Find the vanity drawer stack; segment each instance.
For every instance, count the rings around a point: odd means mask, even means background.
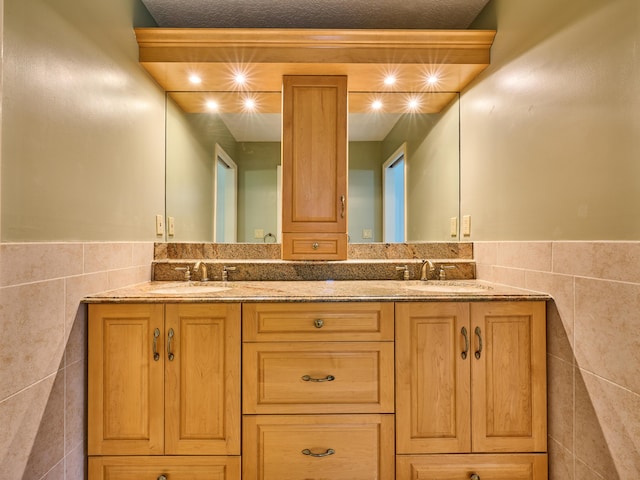
[[[334,480],[365,480],[394,478],[394,312],[392,303],[352,302],[346,303],[243,303],[243,387],[242,391],[243,431],[243,480],[282,480],[297,478],[330,478]]]

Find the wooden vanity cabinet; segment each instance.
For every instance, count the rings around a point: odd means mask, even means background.
[[[282,206],[282,258],[292,260],[345,260],[347,256],[347,76],[290,76],[284,75],[283,80],[283,119],[282,164],[283,197]]]
[[[120,460],[106,456],[128,456],[140,473],[148,467],[158,475],[170,467],[180,470],[181,466],[204,462],[203,471],[220,469],[220,463],[231,465],[239,461],[239,457],[211,460],[203,457],[240,455],[240,305],[231,303],[209,304],[179,304],[89,304],[88,437],[89,471],[96,473],[89,480],[101,479],[109,471],[119,471]],[[141,474],[137,477],[109,473],[105,478],[113,479],[146,478]],[[238,475],[220,477],[201,477],[237,480]],[[164,464],[161,456],[172,455],[170,462]],[[203,456],[200,461],[190,456]],[[224,466],[226,472],[234,471]]]
[[[498,478],[542,480],[547,478],[546,469],[540,467],[541,462],[546,463],[546,329],[544,302],[488,302],[396,303],[396,427],[397,479],[468,479],[473,466],[468,463],[475,458],[496,465],[511,465],[516,458],[530,467],[514,466],[530,473],[501,475],[491,473],[488,478]],[[492,453],[491,457],[454,455],[449,457],[433,457],[429,454]],[[510,453],[528,454],[528,457],[514,457]],[[478,462],[478,469],[492,470]],[[451,458],[451,465],[442,459]]]

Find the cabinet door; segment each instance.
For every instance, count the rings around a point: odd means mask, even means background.
[[[157,480],[163,476],[168,480],[240,480],[240,457],[140,457],[122,456],[124,457],[90,457],[88,464],[88,474],[89,480]]]
[[[444,455],[398,456],[396,460],[396,480],[469,480],[473,478],[480,480],[547,480],[547,456],[543,454],[489,454],[471,455]],[[473,477],[474,473],[478,477]]]
[[[88,345],[88,455],[114,454],[164,454],[163,435],[164,424],[163,379],[164,357],[162,353],[164,342],[161,333],[163,329],[163,305],[137,304],[104,305],[92,304],[89,308]]]
[[[478,302],[471,305],[473,343],[472,370],[473,452],[546,452],[546,341],[545,302]]]
[[[396,447],[398,453],[470,452],[470,402],[469,307],[467,303],[452,302],[448,303],[396,303]]]
[[[283,237],[283,259],[346,259],[347,231],[347,76],[283,76],[283,215],[282,219]]]
[[[216,304],[166,304],[166,342],[171,336],[171,343],[167,347],[168,356],[166,362],[166,413],[166,453],[182,455],[219,455],[240,454],[240,305],[228,303]]]

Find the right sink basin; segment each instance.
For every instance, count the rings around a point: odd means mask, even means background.
[[[492,287],[471,283],[466,283],[462,281],[425,281],[418,283],[413,283],[404,287],[410,290],[420,291],[427,293],[453,293],[462,294],[466,293],[470,294],[487,292]]]

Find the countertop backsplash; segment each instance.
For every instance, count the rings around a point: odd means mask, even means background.
[[[411,280],[420,279],[423,260],[431,260],[435,267],[430,278],[438,278],[442,266],[447,280],[467,280],[476,278],[472,243],[444,242],[418,242],[414,243],[373,243],[349,245],[349,259],[345,261],[288,261],[280,259],[280,244],[233,244],[211,243],[156,243],[152,276],[153,281],[178,281],[184,279],[184,267],[190,267],[192,280],[201,280],[201,272],[193,269],[196,262],[201,261],[206,265],[209,280],[221,280],[224,267],[233,267],[228,273],[229,280],[238,281],[343,280],[403,280],[405,266]]]

